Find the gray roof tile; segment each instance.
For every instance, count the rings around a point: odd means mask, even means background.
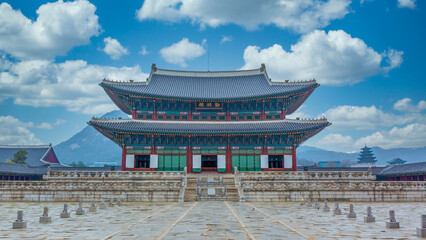
[[[241,71],[217,72],[191,72],[175,71],[158,69],[152,72],[147,82],[119,82],[104,80],[100,85],[105,88],[122,92],[159,97],[171,97],[183,99],[197,99],[216,100],[239,99],[245,99],[253,97],[257,97],[274,95],[291,94],[308,91],[319,86],[315,81],[297,82],[271,82],[265,71],[260,69]]]
[[[181,121],[154,121],[127,119],[118,120],[100,119],[93,118],[89,123],[91,125],[95,127],[123,132],[134,132],[155,133],[188,134],[230,134],[253,133],[267,133],[303,131],[321,129],[331,124],[326,119],[312,120],[291,120],[287,119],[283,120],[243,122],[215,122]]]

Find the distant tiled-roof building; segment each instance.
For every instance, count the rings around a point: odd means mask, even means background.
[[[46,173],[48,167],[62,167],[55,153],[51,144],[49,145],[0,145],[0,180],[41,180],[42,175]],[[25,159],[26,164],[19,164],[9,163],[8,160],[12,160],[14,157],[13,155],[21,149],[27,151],[26,160]]]

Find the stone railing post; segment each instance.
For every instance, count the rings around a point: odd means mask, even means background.
[[[185,167],[183,171],[182,178],[182,183],[179,194],[178,202],[184,202],[185,188],[186,190],[187,182],[187,167]]]
[[[239,201],[241,202],[245,202],[245,198],[241,182],[241,177],[239,172],[237,168],[238,167],[234,167],[234,177],[235,185],[237,189],[239,197]]]

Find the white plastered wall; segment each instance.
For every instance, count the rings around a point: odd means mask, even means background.
[[[201,155],[193,155],[193,169],[201,169]]]
[[[131,155],[127,154],[126,157],[126,166],[124,167],[129,168],[134,168],[135,166],[135,155]]]
[[[150,168],[158,168],[158,155],[150,155]]]

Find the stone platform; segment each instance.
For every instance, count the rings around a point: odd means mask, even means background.
[[[375,177],[369,172],[243,172],[236,171],[231,174],[187,174],[186,171],[178,172],[128,171],[124,172],[116,171],[97,172],[93,171],[48,171],[48,174],[43,177],[43,181],[0,181],[0,201],[32,201],[69,202],[117,199],[130,202],[184,202],[215,200],[225,201],[270,202],[295,201],[299,202],[301,198],[317,199],[321,202],[325,200],[352,201],[369,201],[373,202],[382,201],[393,201],[397,202],[414,201],[426,201],[426,181],[408,182],[375,181]]]
[[[153,239],[325,239],[421,239],[416,237],[416,227],[420,227],[420,216],[426,208],[426,203],[354,203],[354,209],[360,216],[355,219],[348,219],[343,215],[335,216],[330,212],[326,212],[305,206],[300,206],[299,202],[265,203],[249,203],[221,201],[201,201],[184,203],[134,203],[126,202],[121,205],[80,216],[75,216],[75,211],[79,206],[75,203],[70,204],[71,218],[59,218],[59,214],[63,209],[63,203],[27,203],[3,202],[0,206],[0,239]],[[21,208],[24,212],[24,219],[27,223],[27,228],[18,230],[12,228],[12,223],[16,217],[16,210]],[[389,209],[395,209],[397,218],[401,225],[401,229],[386,229]],[[44,206],[49,207],[49,214],[52,218],[52,222],[48,225],[37,222],[40,214]],[[364,211],[370,205],[374,210],[376,222],[370,223],[363,223]],[[349,209],[349,202],[341,202],[340,207],[343,213],[347,213]],[[330,207],[335,204],[330,200]],[[88,202],[83,205],[89,206]]]

